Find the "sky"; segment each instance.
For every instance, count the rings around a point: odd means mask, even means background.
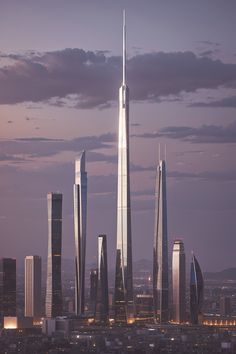
[[[236,4],[234,0],[165,1],[157,0],[85,0],[27,0],[0,0],[0,215],[0,257],[15,257],[21,262],[26,255],[37,254],[45,258],[47,253],[47,192],[63,192],[63,257],[72,259],[74,255],[73,222],[73,201],[74,161],[85,148],[88,174],[88,212],[87,263],[96,262],[97,252],[97,235],[106,233],[108,238],[110,268],[114,266],[116,239],[117,138],[118,118],[118,89],[121,84],[122,10],[126,8],[127,26],[127,80],[130,91],[130,139],[133,260],[151,259],[154,233],[154,208],[155,180],[160,146],[163,159],[165,144],[167,152],[167,185],[169,253],[171,254],[174,239],[180,238],[184,241],[187,257],[194,251],[203,271],[214,271],[236,266],[235,258],[236,240],[236,116],[236,65],[235,22]]]

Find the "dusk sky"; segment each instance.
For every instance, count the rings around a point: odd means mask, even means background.
[[[72,259],[74,255],[73,206],[74,162],[82,150],[86,150],[88,181],[88,213],[87,262],[97,261],[97,236],[102,233],[107,234],[108,239],[110,266],[115,267],[118,104],[118,90],[121,83],[122,21],[122,10],[126,8],[127,24],[127,80],[130,91],[130,139],[133,260],[151,259],[154,233],[154,190],[159,143],[164,157],[164,144],[167,146],[167,182],[169,251],[172,251],[173,239],[183,238],[187,255],[193,250],[204,271],[220,270],[227,267],[236,267],[236,80],[236,20],[236,0],[200,0],[147,0],[68,0],[0,0],[0,225],[0,257],[16,257],[20,262],[27,255],[37,254],[45,258],[47,253],[47,192],[63,192],[63,257]]]

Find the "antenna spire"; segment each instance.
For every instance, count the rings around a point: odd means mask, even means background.
[[[127,84],[126,83],[126,17],[125,10],[123,10],[123,85]]]

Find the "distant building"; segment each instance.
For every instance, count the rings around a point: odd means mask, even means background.
[[[86,233],[87,211],[87,173],[85,169],[85,151],[83,151],[80,158],[76,160],[75,165],[75,173],[74,196],[74,225],[75,247],[75,263],[76,267],[75,288],[75,311],[76,315],[81,315],[84,313],[85,303],[85,267],[86,245]]]
[[[220,315],[223,317],[230,317],[232,313],[231,312],[231,298],[226,296],[224,296],[220,298]]]
[[[136,311],[136,318],[142,320],[142,319],[147,320],[152,319],[153,321],[153,295],[149,294],[137,294],[136,297],[135,305]]]
[[[61,264],[62,242],[62,193],[50,193],[47,195],[48,209],[48,250],[47,273],[46,296],[46,317],[54,317],[62,315],[62,293],[61,270]]]
[[[4,258],[0,260],[0,309],[1,319],[3,320],[4,317],[15,317],[16,315],[16,260],[14,259],[8,258]]]
[[[25,259],[25,317],[42,317],[41,304],[41,257],[37,256],[26,256]]]
[[[183,323],[186,319],[186,285],[185,256],[184,245],[181,240],[175,240],[173,245],[172,262],[172,277],[173,311],[173,321],[177,323]]]
[[[95,321],[101,323],[107,323],[109,320],[109,309],[108,286],[108,279],[107,256],[107,244],[106,235],[98,235],[98,264],[97,285],[96,298],[96,302]]]
[[[94,316],[95,312],[96,300],[97,289],[98,271],[97,269],[91,269],[90,272],[90,309]]]
[[[200,324],[201,322],[202,314],[202,310],[204,294],[204,283],[201,269],[197,260],[195,256],[193,254],[192,257],[190,275],[190,313],[191,323],[194,324]]]
[[[169,318],[169,293],[168,270],[168,249],[167,226],[167,208],[166,185],[166,169],[164,160],[160,160],[157,170],[156,184],[155,199],[156,199],[155,216],[154,246],[153,259],[153,292],[154,314],[154,318],[155,322],[163,323],[168,322]]]

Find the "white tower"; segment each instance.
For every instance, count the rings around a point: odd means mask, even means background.
[[[115,318],[116,322],[121,322],[125,323],[133,321],[133,290],[132,267],[132,251],[131,226],[130,186],[129,157],[129,89],[126,83],[126,35],[125,12],[124,10],[123,17],[123,76],[122,85],[119,90],[119,126],[118,149],[118,169],[117,214],[117,243],[116,266],[115,291]]]

